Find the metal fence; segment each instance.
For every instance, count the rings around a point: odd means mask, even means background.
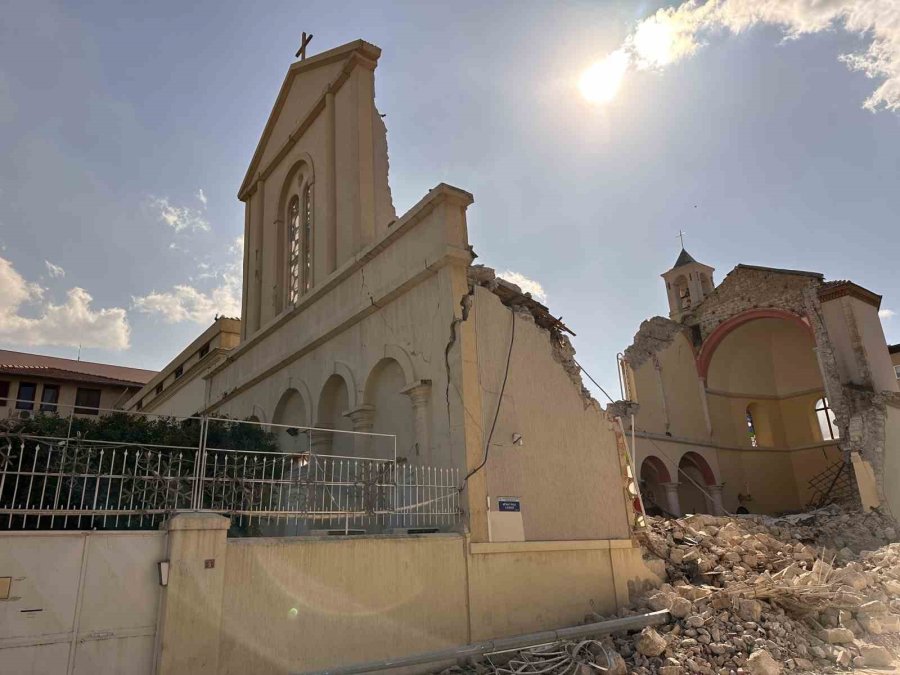
[[[459,521],[459,469],[416,466],[395,455],[384,459],[315,453],[314,433],[329,438],[345,431],[285,426],[273,431],[305,432],[306,447],[284,451],[208,447],[210,423],[255,424],[198,417],[199,441],[196,446],[169,445],[10,433],[0,434],[0,529],[152,529],[173,512],[187,509],[215,512],[230,516],[234,535],[281,535],[391,532],[397,530],[449,530]],[[269,434],[278,425],[265,425]]]

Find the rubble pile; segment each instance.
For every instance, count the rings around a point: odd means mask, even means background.
[[[900,664],[900,546],[894,521],[876,512],[864,515],[832,507],[809,513],[775,519],[761,516],[721,517],[698,515],[678,519],[648,518],[649,528],[641,535],[648,554],[664,561],[667,582],[635,599],[631,607],[618,613],[623,617],[667,608],[672,618],[668,624],[633,634],[622,633],[604,638],[592,661],[581,661],[573,672],[649,675],[776,675],[780,673],[823,673]],[[445,672],[500,673],[490,661],[472,666],[470,670],[454,669]],[[588,623],[606,618],[593,613],[585,618]]]
[[[648,550],[665,561],[668,583],[636,602],[629,614],[669,608],[674,621],[658,630],[646,629],[640,638],[615,636],[614,646],[624,657],[631,673],[746,673],[764,675],[786,671],[821,673],[856,667],[878,667],[892,664],[892,653],[900,653],[900,550],[893,521],[875,512],[864,516],[834,508],[778,519],[757,516],[733,518],[698,515],[676,520],[651,518],[645,544]],[[651,632],[666,642],[664,650],[644,648]]]

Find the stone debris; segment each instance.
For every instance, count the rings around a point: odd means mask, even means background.
[[[665,560],[667,582],[634,598],[617,616],[629,616],[668,608],[672,616],[670,623],[633,634],[620,633],[601,639],[597,659],[568,672],[611,672],[610,652],[618,655],[614,671],[634,675],[777,675],[783,673],[827,673],[860,668],[882,668],[900,665],[900,552],[895,521],[876,512],[865,515],[831,507],[811,513],[781,518],[757,516],[721,517],[699,515],[676,519],[648,517],[649,528],[640,534],[648,554]],[[442,672],[505,673],[487,661],[465,669],[459,667]],[[587,623],[610,618],[591,613],[586,618]]]

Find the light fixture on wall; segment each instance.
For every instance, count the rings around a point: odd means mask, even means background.
[[[524,444],[524,439],[522,434],[516,433],[512,433],[512,441],[513,445],[522,447]]]
[[[158,578],[160,586],[166,587],[168,583],[169,575],[170,562],[167,560],[158,562]]]

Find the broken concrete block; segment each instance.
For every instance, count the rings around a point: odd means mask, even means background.
[[[859,646],[860,654],[863,658],[865,667],[888,667],[893,665],[893,660],[891,654],[884,646],[868,644],[863,644]]]
[[[693,610],[692,603],[687,599],[679,596],[673,598],[669,609],[672,616],[676,618],[685,618],[691,614]]]
[[[839,644],[852,643],[854,639],[853,632],[846,628],[825,628],[821,634],[821,639],[830,644]]]
[[[752,675],[779,675],[782,671],[782,667],[771,655],[766,649],[761,649],[753,652],[747,660],[745,668]]]
[[[752,599],[741,598],[738,602],[737,614],[745,621],[759,622],[762,614],[762,606],[760,602]]]
[[[635,640],[635,647],[638,652],[644,656],[655,657],[660,655],[666,650],[667,644],[665,640],[656,630],[651,627],[646,627],[642,631]]]

